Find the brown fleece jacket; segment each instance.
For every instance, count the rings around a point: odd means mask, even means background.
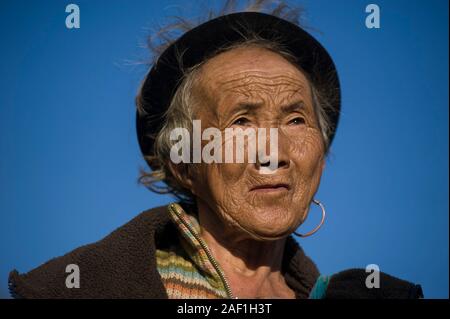
[[[51,260],[26,274],[21,275],[14,269],[9,275],[9,286],[12,296],[18,298],[168,298],[156,266],[155,250],[168,244],[172,238],[176,238],[176,229],[169,217],[166,206],[145,211],[98,242],[81,247],[63,256]],[[290,236],[286,243],[283,265],[283,271],[287,284],[295,291],[297,298],[307,298],[319,274],[316,266],[304,253],[302,249]],[[70,264],[75,264],[79,266],[80,274],[80,288],[67,288],[65,282],[68,275],[65,267]]]
[[[168,297],[157,269],[155,256],[156,248],[160,249],[169,245],[176,236],[177,229],[170,219],[166,206],[145,211],[98,242],[81,247],[63,256],[51,260],[26,274],[21,275],[14,269],[9,275],[9,288],[13,297],[18,298],[136,298],[159,299]],[[331,276],[324,298],[328,299],[355,298],[373,299],[386,298],[423,298],[422,290],[420,286],[380,272],[380,289],[367,289],[365,282],[368,274],[362,269],[349,269]],[[282,272],[288,285],[294,290],[297,298],[307,298],[319,275],[317,267],[290,235],[286,242]],[[80,275],[80,288],[67,288],[65,282],[68,275],[65,268],[70,264],[79,265]]]

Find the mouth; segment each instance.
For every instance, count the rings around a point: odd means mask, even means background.
[[[278,183],[276,184],[269,184],[259,185],[254,187],[250,189],[250,192],[255,193],[276,193],[288,191],[290,189],[288,184]]]

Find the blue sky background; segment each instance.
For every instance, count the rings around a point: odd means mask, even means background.
[[[147,67],[137,63],[148,56],[142,45],[151,27],[164,23],[167,16],[179,13],[179,8],[187,16],[195,15],[202,6],[177,0],[152,1],[148,0],[74,1],[81,8],[81,29],[66,30],[65,23],[67,1],[48,1],[0,0],[0,6],[0,177],[0,297],[7,297],[7,274],[13,268],[26,272],[55,256],[61,255],[81,245],[98,240],[142,211],[169,202],[170,197],[153,194],[136,183],[139,167],[145,165],[139,153],[134,126],[134,96]],[[349,1],[306,0],[299,2],[307,9],[305,21],[334,58],[342,80],[343,99],[341,120],[317,197],[327,208],[328,218],[319,233],[300,242],[324,274],[330,274],[347,268],[378,264],[382,271],[422,284],[426,297],[448,298],[448,215],[449,209],[448,184],[448,81],[448,1],[380,1]],[[365,5],[375,3],[381,7],[381,30],[365,28]],[[320,213],[314,208],[302,230],[312,229],[319,220]]]

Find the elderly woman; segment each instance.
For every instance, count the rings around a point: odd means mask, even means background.
[[[380,273],[380,285],[373,287],[366,284],[368,274],[363,270],[349,270],[330,276],[322,276],[291,235],[305,236],[314,233],[324,221],[325,207],[315,197],[325,164],[325,159],[337,127],[340,107],[340,88],[336,69],[328,53],[315,39],[296,24],[273,14],[254,12],[239,12],[218,17],[189,30],[162,50],[144,81],[137,99],[137,129],[140,147],[152,171],[141,178],[152,190],[164,191],[158,183],[162,181],[168,186],[165,190],[177,196],[179,202],[146,211],[99,242],[81,247],[66,255],[52,260],[23,276],[14,271],[10,274],[10,290],[14,296],[25,298],[308,298],[414,298],[422,296],[420,286]],[[237,135],[225,137],[227,129],[255,130],[269,140],[247,137],[244,144],[245,161],[237,161],[238,150]],[[296,230],[307,218],[311,204],[318,207],[313,211],[322,212],[322,222],[314,230],[302,235]],[[195,136],[194,120],[201,122],[201,137]],[[176,145],[179,141],[184,138],[181,159]],[[253,147],[259,155],[252,162],[249,150]],[[215,148],[206,148],[212,137],[216,139]],[[78,283],[71,272],[77,269]]]

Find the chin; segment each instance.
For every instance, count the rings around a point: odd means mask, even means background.
[[[291,218],[286,218],[286,216],[282,217],[278,215],[273,218],[274,219],[269,218],[261,220],[260,218],[255,217],[249,220],[251,224],[245,225],[241,224],[242,227],[255,238],[265,240],[274,240],[289,236],[296,228],[294,225],[298,224]]]
[[[288,237],[292,232],[293,231],[290,226],[289,228],[283,229],[273,229],[269,230],[263,229],[257,229],[253,230],[251,235],[252,235],[254,239],[262,241],[273,241],[278,240],[282,238]]]
[[[267,229],[284,229],[288,228],[292,225],[299,221],[300,216],[296,216],[296,212],[290,211],[290,210],[280,206],[272,207],[255,207],[252,211],[251,216],[249,220],[260,228]]]

